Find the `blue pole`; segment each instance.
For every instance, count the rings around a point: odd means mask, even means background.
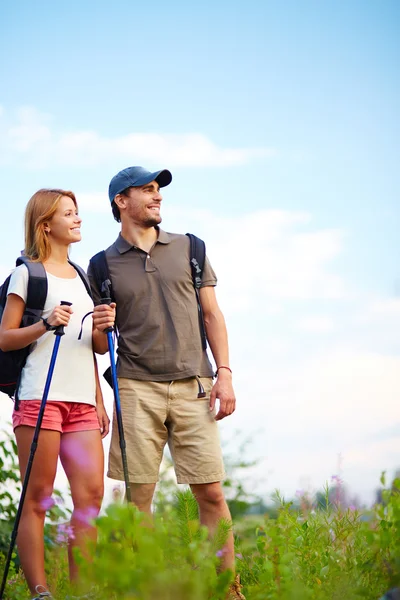
[[[112,380],[112,384],[114,395],[116,414],[118,429],[124,478],[125,484],[126,498],[128,502],[131,502],[131,492],[129,482],[129,474],[126,450],[126,444],[123,427],[121,406],[116,368],[114,357],[114,345],[112,331],[112,330],[106,330],[107,336],[111,367]]]
[[[54,333],[56,337],[54,344],[48,372],[37,421],[35,428],[33,439],[31,444],[30,453],[25,475],[19,504],[11,537],[10,545],[4,570],[2,582],[0,590],[0,600],[2,600],[7,577],[18,532],[18,528],[22,512],[31,472],[38,443],[39,435],[43,418],[48,396],[57,356],[61,338],[64,334],[64,326],[58,326]],[[62,300],[61,305],[71,305],[71,303]]]

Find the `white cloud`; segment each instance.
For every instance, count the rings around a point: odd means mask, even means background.
[[[106,213],[111,215],[110,201],[106,193],[77,193],[76,197],[78,201],[80,211],[86,211],[92,213]]]
[[[308,230],[312,216],[306,213],[280,210],[264,210],[233,217],[216,215],[210,211],[193,211],[167,206],[164,209],[165,221],[183,229],[196,232],[206,239],[208,251],[221,282],[221,299],[230,312],[257,308],[263,312],[270,307],[272,313],[279,310],[280,300],[334,299],[345,298],[347,288],[340,276],[331,269],[330,264],[342,253],[344,233],[337,229]]]
[[[373,319],[390,318],[397,317],[397,319],[400,319],[400,298],[380,298],[373,301],[368,305],[362,317],[364,319]]]
[[[0,161],[8,165],[14,160],[24,161],[25,165],[34,168],[43,168],[51,166],[80,167],[100,166],[110,161],[129,162],[167,163],[172,167],[201,167],[208,166],[215,167],[234,166],[246,164],[253,159],[270,157],[276,154],[275,150],[270,148],[224,148],[219,146],[202,133],[194,132],[183,134],[151,133],[139,133],[129,132],[122,136],[107,138],[94,131],[87,130],[69,131],[58,131],[51,115],[42,114],[32,107],[24,107],[17,110],[15,123],[9,123],[4,113],[0,127],[1,138]]]
[[[332,332],[334,329],[334,325],[333,321],[330,317],[326,316],[318,315],[313,316],[307,316],[300,319],[297,323],[297,330],[307,333],[313,333],[322,334]]]

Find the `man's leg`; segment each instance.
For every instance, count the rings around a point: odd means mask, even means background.
[[[148,484],[130,483],[130,486],[132,501],[137,507],[139,510],[148,514],[151,514],[151,506],[156,484]]]
[[[206,393],[206,397],[199,397],[199,387],[196,378],[175,381],[170,392],[170,403],[171,411],[169,434],[169,445],[174,462],[178,483],[189,484],[199,506],[201,523],[209,529],[211,536],[217,530],[219,521],[224,519],[231,523],[231,516],[223,494],[221,480],[225,477],[217,423],[215,419],[215,410],[212,414],[209,409],[210,395],[213,383],[211,378],[201,378],[201,382]],[[234,557],[233,534],[230,530],[221,559],[221,569],[234,569]]]
[[[168,431],[165,424],[167,417],[167,393],[170,382],[153,382],[119,378],[119,388],[129,475],[129,479],[132,501],[141,511],[150,514],[152,501],[157,480],[164,447],[168,436]],[[114,406],[114,413],[109,458],[108,476],[113,479],[124,480],[124,475],[122,465],[119,435]]]
[[[219,522],[223,519],[231,523],[231,515],[223,494],[221,482],[213,482],[215,483],[197,484],[192,484],[190,487],[199,505],[200,519],[201,523],[207,527],[211,535],[215,533],[218,527]],[[222,550],[221,565],[222,570],[228,569],[235,570],[234,543],[233,531],[231,527],[226,542]]]

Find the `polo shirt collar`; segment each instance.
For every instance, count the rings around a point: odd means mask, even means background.
[[[157,227],[159,233],[157,241],[159,243],[166,244],[170,243],[171,239],[170,235],[159,227]]]
[[[115,246],[119,253],[121,254],[125,253],[133,248],[135,246],[122,237],[121,233],[120,233],[115,243]],[[170,243],[171,239],[169,234],[160,228],[156,227],[159,233],[156,243],[166,244]]]

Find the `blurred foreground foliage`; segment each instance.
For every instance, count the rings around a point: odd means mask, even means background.
[[[320,497],[316,505],[305,502],[287,502],[276,493],[274,508],[264,515],[235,516],[234,521],[237,565],[247,600],[377,600],[390,588],[400,583],[400,478],[387,487],[382,475],[380,501],[371,509],[343,508],[332,503],[330,489],[325,489],[325,503]],[[219,600],[224,598],[231,579],[231,573],[218,573],[219,557],[230,525],[222,522],[215,536],[210,540],[207,530],[199,524],[197,505],[190,491],[178,492],[168,478],[160,487],[156,501],[154,520],[150,523],[136,509],[121,502],[110,505],[97,521],[98,547],[90,549],[91,561],[80,557],[81,583],[85,590],[95,586],[95,598],[102,600],[126,599],[131,600]],[[55,520],[65,521],[66,514],[61,509],[46,529],[46,562],[49,584],[57,600],[65,599],[70,594],[66,556],[66,540],[60,543]],[[0,505],[7,517],[0,522],[10,527],[16,509],[7,493],[7,482],[15,482],[15,459],[7,454],[11,447],[3,443],[1,447],[4,473],[0,482]],[[13,562],[5,597],[11,600],[30,598],[17,564]],[[243,487],[236,487],[233,479],[234,494],[250,499]],[[5,558],[4,539],[0,555],[0,575]]]

